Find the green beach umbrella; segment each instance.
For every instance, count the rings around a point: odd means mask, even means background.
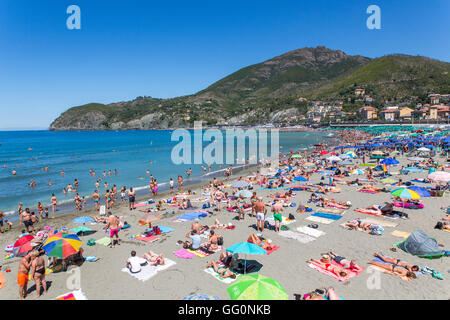
[[[252,274],[243,276],[234,284],[227,288],[229,295],[232,300],[288,300],[288,295],[285,289],[281,286],[279,282],[275,280],[259,274]]]

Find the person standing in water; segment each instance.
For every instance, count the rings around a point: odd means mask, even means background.
[[[96,210],[98,211],[100,208],[100,196],[97,190],[95,190],[91,197],[93,199],[95,207],[95,211]]]
[[[52,194],[51,200],[52,206],[52,213],[54,214],[57,210],[57,199],[55,195],[56,194]]]

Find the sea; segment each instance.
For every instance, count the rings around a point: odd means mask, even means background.
[[[160,190],[167,189],[171,177],[177,187],[177,176],[181,174],[186,184],[186,170],[192,168],[191,182],[212,180],[216,176],[223,176],[223,171],[229,164],[211,164],[211,171],[204,171],[201,164],[187,163],[176,164],[172,159],[172,150],[181,143],[179,139],[172,141],[173,130],[123,131],[79,131],[64,132],[44,131],[0,131],[0,210],[8,216],[17,216],[17,208],[20,201],[24,208],[36,209],[38,201],[45,206],[49,205],[52,194],[56,196],[60,205],[60,211],[74,211],[74,192],[63,193],[63,189],[70,184],[74,186],[75,178],[80,182],[77,192],[88,200],[96,188],[95,182],[100,178],[98,189],[102,196],[106,192],[105,181],[109,189],[115,184],[118,190],[123,186],[136,188],[138,195],[149,194],[149,186],[150,175],[157,179]],[[279,140],[280,152],[287,153],[291,150],[307,149],[330,138],[327,132],[279,132]],[[190,153],[194,154],[194,131],[186,130],[192,136]],[[246,158],[249,159],[249,146],[251,142],[246,138]],[[241,167],[243,163],[234,163],[233,169]],[[202,147],[210,145],[212,141],[205,141]],[[90,170],[94,170],[97,176],[91,177]],[[36,185],[34,188],[29,185],[33,179]],[[270,133],[268,139],[268,149],[270,150]],[[223,151],[226,149],[225,137]],[[11,174],[14,169],[17,175]],[[234,150],[237,151],[237,141]],[[222,131],[224,138],[226,133]]]

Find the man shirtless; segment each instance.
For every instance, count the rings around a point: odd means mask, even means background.
[[[282,217],[283,207],[282,203],[278,201],[278,199],[273,200],[275,201],[274,205],[272,207],[273,216],[275,221],[275,231],[278,232],[279,232],[282,224]]]
[[[28,207],[26,210],[21,211],[20,216],[20,222],[25,226],[26,230],[26,232],[30,233],[34,232],[33,221],[32,223],[31,217],[31,213]],[[31,230],[30,232],[30,228],[31,226]]]
[[[95,209],[97,212],[100,208],[100,196],[97,190],[95,190],[91,197],[93,200],[95,205]]]
[[[17,282],[19,286],[19,295],[21,300],[25,299],[27,295],[27,290],[28,276],[31,266],[32,261],[32,257],[31,253],[29,253],[23,257],[20,262],[17,277]]]
[[[0,231],[1,233],[5,232],[4,224],[3,220],[4,218],[4,214],[1,210],[0,213]]]
[[[137,208],[134,207],[135,199],[135,192],[131,186],[130,189],[128,193],[129,203],[129,209],[130,211]]]
[[[264,230],[265,216],[267,212],[267,209],[265,205],[262,201],[262,197],[259,197],[255,203],[254,202],[254,207],[256,214],[257,223],[256,224],[257,228],[257,232],[259,232],[260,227],[262,233]]]
[[[116,236],[118,246],[119,244],[120,246],[119,231],[120,228],[119,223],[119,219],[115,216],[110,213],[112,212],[107,212],[108,222],[104,228],[105,230],[109,229],[110,230],[111,248],[114,248],[114,236]]]

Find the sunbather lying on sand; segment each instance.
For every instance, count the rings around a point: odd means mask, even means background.
[[[322,287],[322,289],[316,289],[316,290],[304,295],[302,300],[341,300],[339,296],[336,292],[333,287]]]
[[[231,277],[229,278],[235,279],[236,277],[235,273],[234,273],[228,268],[224,266],[220,266],[213,261],[212,261],[208,263],[207,262],[206,268],[213,267],[214,271],[216,271],[219,275],[222,278],[226,278]]]
[[[379,207],[380,206],[374,205],[369,207],[363,208],[359,208],[355,209],[355,211],[367,213],[379,215],[382,215],[383,213]]]
[[[204,231],[208,230],[209,227],[207,226],[203,226],[198,222],[199,220],[197,219],[199,218],[195,219],[193,223],[192,222],[191,231],[196,230],[198,234],[202,234]]]
[[[341,202],[337,201],[332,198],[327,198],[321,197],[320,199],[322,208],[323,207],[332,207],[342,209],[347,209],[351,207],[351,202],[349,201],[345,202]]]
[[[364,185],[359,189],[358,190],[358,191],[375,192],[380,192],[384,189],[382,188],[374,187],[373,185],[369,184],[365,185]]]
[[[271,243],[261,240],[256,234],[252,234],[248,239],[247,242],[255,244],[261,247],[266,250],[271,250],[273,247]]]
[[[94,218],[95,222],[100,223],[105,223],[107,222],[107,218],[106,217],[94,216]]]
[[[345,222],[345,226],[355,230],[360,229],[364,231],[370,231],[372,226],[374,226],[375,225],[367,222],[362,222],[362,220],[358,218],[353,220]]]
[[[358,273],[363,270],[362,267],[357,264],[355,260],[349,260],[344,257],[340,256],[337,255],[330,251],[328,254],[331,258],[334,261],[339,264],[343,266],[344,268],[349,269]]]
[[[226,229],[230,226],[232,226],[232,224],[231,223],[227,224],[223,224],[217,219],[215,219],[215,224],[208,227],[212,230],[215,229]]]
[[[154,266],[159,265],[163,265],[166,263],[162,254],[159,255],[150,250],[148,252],[143,254],[142,257],[152,264]]]
[[[240,262],[238,253],[234,253],[232,254],[226,251],[224,251],[220,254],[219,261],[232,270],[234,269],[234,270],[239,268],[239,262]]]
[[[325,270],[329,271],[339,276],[344,277],[348,275],[348,272],[342,268],[338,267],[332,265],[331,262],[330,258],[326,256],[322,256],[321,260],[317,261],[318,260],[311,259],[307,262],[322,268]]]
[[[374,256],[380,259],[385,262],[392,264],[396,266],[404,267],[405,268],[409,271],[416,272],[421,271],[420,267],[418,265],[414,265],[403,262],[399,259],[395,259],[384,256],[380,253],[375,253]]]
[[[415,273],[410,271],[409,271],[403,267],[399,267],[398,265],[393,264],[391,265],[376,261],[369,261],[368,263],[375,266],[387,271],[392,274],[396,275],[400,277],[406,277],[409,279],[415,279],[416,277]]]

